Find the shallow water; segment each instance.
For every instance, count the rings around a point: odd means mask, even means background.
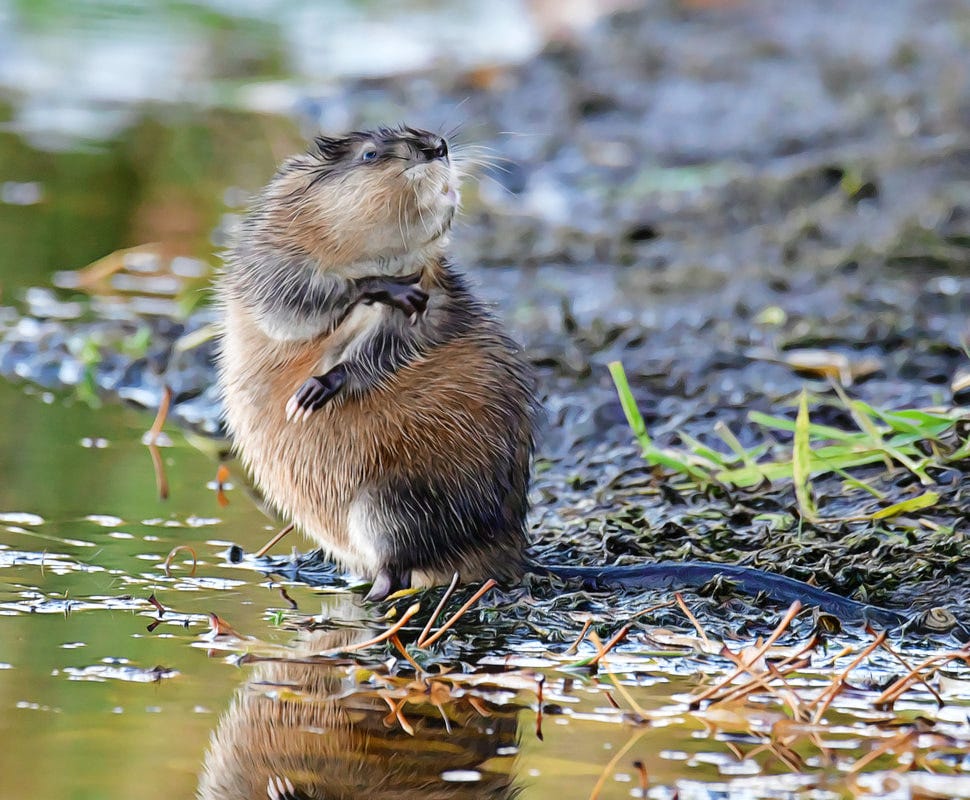
[[[203,796],[261,796],[275,772],[304,787],[329,785],[330,796],[356,797],[383,784],[397,787],[397,796],[475,797],[503,797],[517,785],[523,798],[588,797],[602,777],[602,798],[638,797],[637,758],[646,764],[654,797],[669,797],[675,785],[683,796],[787,797],[794,786],[817,784],[839,794],[847,790],[846,762],[892,734],[867,707],[875,692],[844,700],[826,729],[781,735],[785,718],[774,701],[688,714],[684,701],[706,674],[724,674],[727,662],[668,651],[664,656],[637,633],[596,679],[584,670],[563,671],[562,647],[517,637],[513,646],[497,638],[475,673],[450,643],[438,658],[456,674],[433,706],[424,690],[407,689],[409,669],[399,658],[389,673],[373,655],[305,667],[292,660],[384,630],[353,594],[286,585],[297,612],[265,578],[224,560],[228,539],[253,549],[275,528],[239,490],[229,490],[230,505],[221,508],[211,487],[214,463],[175,432],[164,451],[172,498],[157,499],[150,458],[140,440],[149,418],[115,406],[97,411],[1,386],[0,415],[8,421],[0,438],[0,662],[0,798],[191,797],[206,769]],[[939,718],[935,732],[960,740],[966,696],[937,716],[930,695],[914,690],[896,709],[906,718],[919,714]],[[802,674],[803,691],[818,691],[829,668],[823,658]],[[248,639],[207,638],[211,611]],[[177,554],[168,578],[162,562],[175,545],[190,545],[199,557],[194,578],[186,553]],[[413,738],[389,714],[384,696],[413,698],[402,711]],[[535,732],[539,673],[545,674],[543,740]],[[311,615],[324,627],[314,634],[298,634],[283,627]],[[650,724],[624,722],[612,702],[630,712],[635,702]],[[863,674],[876,682],[892,668],[882,660]],[[235,663],[243,652],[278,660],[241,666]],[[953,777],[948,792],[967,797],[970,787]],[[151,595],[167,610],[153,631],[146,630],[159,616]]]

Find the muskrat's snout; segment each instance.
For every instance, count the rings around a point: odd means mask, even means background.
[[[437,145],[426,145],[419,150],[426,161],[441,160],[447,162],[449,152],[447,142],[444,138],[439,138]]]

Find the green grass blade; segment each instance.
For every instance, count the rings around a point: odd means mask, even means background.
[[[802,517],[806,520],[812,522],[817,519],[815,505],[812,497],[810,481],[811,473],[811,456],[808,403],[807,393],[803,390],[800,398],[798,412],[795,423],[794,443],[792,457],[792,473],[796,498]]]
[[[871,515],[871,519],[883,519],[914,511],[918,511],[935,505],[940,500],[940,495],[932,490],[915,497],[894,504],[880,510]]]
[[[607,364],[628,424],[637,440],[644,448],[654,445],[647,432],[645,423],[632,394],[622,363],[618,361],[614,361]]]
[[[615,361],[608,365],[620,402],[629,425],[641,448],[643,457],[651,464],[663,466],[675,472],[686,474],[702,484],[708,484],[711,480],[710,474],[703,469],[691,463],[689,454],[684,454],[673,451],[662,450],[656,446],[649,435],[632,393],[622,363]]]
[[[812,436],[816,438],[853,443],[859,440],[859,434],[842,430],[834,427],[811,423],[809,429]],[[748,415],[749,420],[765,428],[794,432],[796,423],[785,418],[773,416],[756,411],[751,411]]]

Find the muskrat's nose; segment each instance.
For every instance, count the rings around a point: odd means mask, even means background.
[[[419,149],[421,153],[427,161],[432,161],[436,159],[446,160],[448,156],[448,147],[445,139],[439,139],[437,143],[432,145],[427,145]]]

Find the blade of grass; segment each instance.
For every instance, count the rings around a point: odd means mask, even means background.
[[[810,484],[811,470],[811,456],[808,403],[807,393],[803,390],[801,394],[796,420],[792,458],[792,474],[797,503],[802,517],[810,522],[814,522],[817,517]]]
[[[710,483],[711,479],[709,474],[701,468],[689,463],[687,454],[675,453],[658,448],[650,437],[631,390],[622,363],[615,361],[608,365],[621,405],[631,430],[641,447],[643,457],[651,464],[666,467],[672,471],[688,475],[702,484]]]
[[[838,395],[841,401],[862,431],[870,436],[874,445],[878,446],[887,456],[887,471],[892,469],[892,465],[890,459],[894,459],[915,474],[920,480],[923,485],[930,485],[935,482],[925,473],[923,466],[913,461],[899,449],[886,442],[880,430],[873,421],[874,418],[881,418],[880,413],[862,401],[849,399],[842,388],[836,382],[832,382],[832,387]],[[905,431],[913,435],[921,436],[917,427],[915,434],[913,430]]]
[[[936,492],[929,491],[917,496],[891,505],[878,511],[871,515],[871,519],[883,519],[910,512],[921,510],[935,505],[940,500],[940,495]]]
[[[751,453],[744,448],[728,426],[719,420],[714,427],[715,431],[728,446],[738,457],[744,465],[750,469],[760,471],[758,466]]]
[[[849,432],[833,427],[814,423],[810,423],[809,431],[815,438],[855,443],[859,437],[857,433]],[[749,420],[763,427],[791,432],[795,432],[795,422],[782,417],[773,416],[757,411],[751,411],[748,415]]]
[[[855,478],[841,468],[833,467],[832,471],[840,476],[845,484],[850,487],[860,490],[865,491],[880,500],[885,498],[885,493],[867,484],[863,481]]]
[[[683,431],[678,431],[677,434],[694,455],[698,456],[710,462],[713,467],[727,468],[732,463],[737,463],[734,459],[725,454],[708,447],[698,440]]]

